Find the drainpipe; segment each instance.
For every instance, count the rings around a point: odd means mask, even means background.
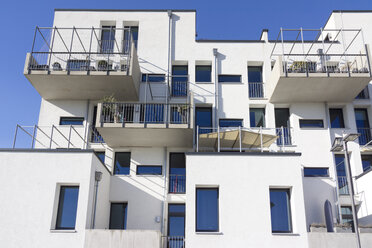
[[[215,127],[219,126],[218,125],[218,116],[219,100],[219,96],[218,73],[218,68],[217,61],[218,63],[217,55],[218,57],[218,52],[217,48],[213,48],[213,54],[215,58],[215,96],[214,94],[215,100]]]
[[[163,200],[161,218],[161,232],[163,236],[167,236],[165,234],[165,222],[166,208],[167,190],[167,173],[168,169],[167,162],[167,147],[164,147],[164,183]]]
[[[95,171],[95,190],[93,202],[94,205],[93,209],[91,225],[91,229],[94,229],[95,227],[96,207],[97,203],[97,199],[98,191],[99,181],[101,181],[102,177],[102,172],[98,171]]]
[[[88,126],[90,125],[88,124],[89,112],[90,101],[88,98],[87,102],[86,115],[86,123],[84,133],[84,142],[86,142],[85,146],[86,150],[88,147],[89,131]],[[95,122],[95,120],[92,120],[92,122]],[[84,144],[83,142],[83,146],[84,148]]]
[[[172,23],[172,10],[168,10],[167,13],[169,18],[168,29],[168,53],[167,74],[167,78],[166,97],[166,105],[167,103],[168,104],[169,99],[168,91],[169,93],[169,89],[170,83],[169,85],[170,80],[170,76],[171,58],[172,54],[171,53],[171,39],[172,31],[171,33]],[[166,117],[165,120],[167,124],[168,117],[168,105],[167,105],[166,106],[165,110],[166,114]]]

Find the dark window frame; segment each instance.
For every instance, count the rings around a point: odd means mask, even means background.
[[[78,185],[61,185],[59,188],[59,193],[57,211],[55,229],[58,230],[75,230],[76,226],[77,213],[79,200],[79,193],[80,189]],[[60,211],[63,211],[62,207],[62,190],[65,188],[77,188],[78,191],[75,214],[75,222],[73,227],[61,227],[60,224],[61,219],[60,221],[61,216]]]
[[[137,165],[136,168],[136,175],[142,175],[140,176],[145,175],[156,176],[163,175],[163,166],[161,165]],[[160,174],[158,173],[139,173],[139,168],[146,168],[144,167],[155,168],[160,168]]]
[[[126,230],[127,228],[128,209],[128,202],[110,202],[110,208],[109,225],[109,230]],[[124,222],[123,229],[116,229],[116,228],[114,229],[111,227],[112,223],[111,219],[112,213],[112,205],[114,205],[115,204],[120,204],[125,205],[125,209]]]
[[[126,176],[130,175],[130,171],[131,157],[131,152],[115,152],[114,157],[114,166],[113,175],[117,175],[121,176],[126,175]],[[117,154],[121,154],[119,153],[129,153],[129,161],[128,170],[128,174],[123,174],[114,172],[116,171],[116,170]]]
[[[249,64],[247,68],[248,76],[248,83],[263,83],[263,65],[257,66],[249,66]],[[260,70],[261,76],[260,74],[261,80],[259,81],[251,81],[249,75],[250,70],[249,69],[252,68],[256,68],[254,69],[260,68]],[[255,71],[253,72],[257,72],[259,71]],[[251,78],[252,80],[252,77]]]
[[[195,65],[195,82],[198,83],[208,83],[212,82],[212,66],[210,65]],[[207,68],[207,66],[210,70],[209,71],[209,81],[207,80],[198,80],[198,68]]]
[[[244,127],[243,126],[243,119],[241,118],[242,119],[238,118],[220,118],[218,122],[219,126],[223,128],[234,127],[239,127],[239,126],[221,126],[221,121],[232,121],[232,122],[236,121],[240,121],[242,123],[240,123],[240,127]]]
[[[304,167],[304,177],[329,177],[329,168],[327,167]],[[306,170],[312,170],[312,169],[316,170],[317,169],[324,169],[326,170],[326,174],[318,174],[306,175],[305,169]]]
[[[314,128],[319,129],[325,128],[324,124],[324,120],[322,119],[299,119],[299,127],[305,129],[309,128],[310,129]],[[320,124],[321,122],[321,126],[315,126],[317,125],[309,126],[302,126],[305,125],[309,125],[309,122],[317,122],[315,121],[319,121]],[[307,124],[303,122],[308,122]]]
[[[331,127],[332,128],[345,128],[345,124],[343,110],[342,108],[329,108],[330,121]],[[341,114],[342,115],[338,116],[340,119],[340,126],[338,127],[334,127],[333,124],[332,120],[337,114]],[[336,113],[337,112],[339,113]]]
[[[148,83],[155,82],[165,82],[166,80],[166,76],[165,74],[149,73],[142,73],[141,76],[141,82],[145,82],[143,83],[150,82]],[[159,80],[154,80],[154,79],[158,79]],[[146,81],[147,80],[149,81]]]
[[[60,118],[59,125],[68,126],[68,125],[79,126],[83,126],[84,124],[85,119],[84,117],[68,116],[60,116]],[[80,124],[63,124],[63,121],[67,121],[65,120],[74,121],[78,121],[82,123]]]
[[[218,82],[221,83],[242,83],[242,81],[241,76],[243,75],[237,74],[219,74],[218,77]],[[224,79],[222,80],[223,77],[238,78],[239,78],[239,81],[229,80]]]
[[[266,109],[264,106],[263,108],[257,107],[252,107],[254,108],[249,108],[250,125],[251,128],[255,128],[266,127]],[[252,122],[251,113],[253,113],[254,111],[250,112],[252,111],[250,110],[264,110],[262,111],[263,115],[263,121],[262,126],[256,125],[257,124],[253,125],[252,126]]]
[[[186,203],[168,203],[168,220],[172,217],[183,217],[184,219],[184,225],[185,223],[184,230],[185,233],[186,229]],[[174,206],[177,205],[184,206],[184,211],[183,213],[179,212],[174,212],[170,211],[170,206]],[[170,221],[167,221],[167,233],[169,237],[170,224]]]
[[[220,216],[219,201],[219,187],[196,187],[195,192],[195,231],[198,232],[206,232],[208,233],[219,232],[220,228],[220,221],[219,214]],[[200,190],[216,190],[217,192],[217,229],[213,230],[199,230],[197,225],[198,221],[197,223],[198,202],[197,191]]]
[[[273,231],[272,229],[272,233],[293,233],[293,222],[292,217],[291,200],[291,189],[289,188],[270,188],[269,191],[271,194],[271,191],[284,191],[287,193],[288,199],[288,215],[289,213],[288,220],[289,230],[287,231]],[[272,225],[271,207],[270,205],[270,215],[271,225]],[[270,204],[271,204],[271,198],[269,197]]]

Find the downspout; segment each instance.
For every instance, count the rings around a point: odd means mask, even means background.
[[[86,150],[88,148],[89,132],[89,125],[88,121],[89,117],[89,111],[90,101],[88,98],[87,102],[86,115],[86,123],[84,133],[84,138],[85,146]],[[94,120],[92,120],[92,123],[96,121]],[[84,142],[83,144],[84,147]]]
[[[219,93],[218,76],[218,68],[217,61],[218,63],[217,55],[218,57],[218,52],[217,48],[213,48],[213,54],[215,58],[215,92],[214,96],[215,100],[215,128],[219,127],[218,126],[218,117],[219,99]]]
[[[167,123],[168,118],[168,107],[169,97],[168,92],[169,94],[170,80],[170,76],[171,58],[172,54],[171,53],[171,39],[172,31],[171,33],[172,23],[172,10],[168,10],[167,14],[168,14],[169,19],[168,28],[168,52],[167,71],[167,78],[166,97],[166,108],[165,106],[166,112],[166,116],[165,120],[167,124],[168,122]]]
[[[93,202],[94,206],[93,207],[92,218],[91,225],[91,229],[94,229],[95,227],[96,208],[97,204],[97,199],[98,191],[99,181],[101,181],[102,177],[102,172],[98,171],[95,171],[95,189]]]
[[[164,147],[164,185],[163,198],[161,222],[161,232],[163,236],[167,236],[165,234],[165,222],[166,208],[167,190],[167,174],[168,168],[167,163],[168,165],[167,158],[167,147]]]

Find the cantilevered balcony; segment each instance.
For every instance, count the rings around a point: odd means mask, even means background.
[[[118,100],[138,100],[138,94],[141,74],[135,45],[131,33],[130,29],[122,28],[46,28],[36,27],[32,51],[27,54],[24,70],[24,75],[44,99],[88,99],[99,100],[106,96],[112,95]]]
[[[278,39],[274,44],[271,57],[274,65],[269,78],[270,101],[274,103],[309,102],[351,102],[368,84],[371,80],[370,53],[368,45],[365,45],[361,35],[361,30],[290,30],[282,29],[278,37],[282,39]],[[305,36],[306,31],[315,33],[315,39],[311,41],[306,41],[300,38]],[[283,39],[284,33],[291,32],[295,34],[293,40],[287,41]]]
[[[102,136],[105,141],[110,147],[127,146],[162,146],[185,147],[193,147],[193,111],[192,104],[182,104],[146,103],[100,103],[98,106],[98,113],[96,125],[97,130]]]

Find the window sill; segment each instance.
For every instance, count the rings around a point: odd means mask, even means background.
[[[300,234],[296,233],[272,233],[273,236],[300,236]]]
[[[131,177],[131,175],[129,174],[114,174],[111,176],[122,177]]]
[[[74,229],[50,229],[50,232],[53,233],[75,233],[78,232]]]
[[[212,82],[194,82],[197,84],[215,84]]]
[[[147,174],[138,175],[136,174],[137,177],[157,177],[162,178],[165,176],[161,175],[157,175],[149,174],[145,175]]]
[[[223,233],[221,232],[195,232],[195,234],[200,235],[223,235]]]

